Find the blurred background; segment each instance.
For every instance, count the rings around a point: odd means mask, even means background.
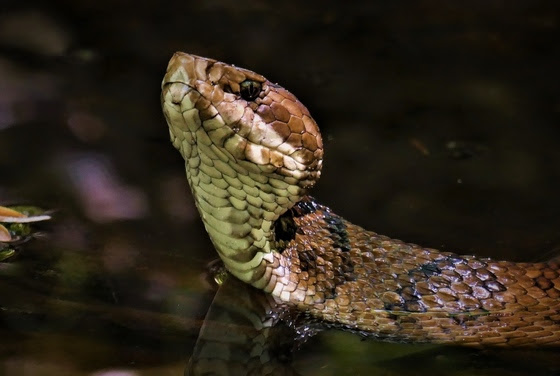
[[[278,2],[246,0],[139,2],[125,1],[3,1],[0,14],[0,205],[31,204],[54,210],[54,219],[40,228],[45,236],[28,244],[0,266],[0,375],[182,375],[213,293],[204,281],[205,265],[217,257],[201,224],[189,192],[180,155],[171,146],[159,101],[160,83],[172,52],[179,50],[213,58],[254,70],[291,91],[308,107],[323,132],[326,154],[322,179],[312,194],[339,214],[363,227],[400,239],[440,249],[521,261],[541,261],[560,254],[560,147],[560,58],[559,7],[558,1],[496,1],[442,2],[432,1]],[[308,374],[368,374],[381,368],[388,374],[416,374],[417,369],[377,362],[388,358],[363,356],[375,345],[383,355],[396,350],[340,333],[328,333],[303,350],[300,362]],[[545,353],[543,361],[552,361],[553,356]]]

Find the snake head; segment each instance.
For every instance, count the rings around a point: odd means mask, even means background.
[[[291,93],[257,73],[210,59],[179,52],[170,60],[162,85],[162,103],[173,143],[185,158],[188,168],[194,168],[200,164],[199,160],[209,156],[210,152],[217,157],[240,174],[252,176],[261,184],[283,181],[291,186],[300,188],[301,194],[315,184],[320,175],[323,155],[322,139],[317,125],[304,105]]]

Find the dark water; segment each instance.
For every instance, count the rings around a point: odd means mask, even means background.
[[[216,256],[193,207],[179,154],[171,147],[159,105],[159,87],[168,59],[176,49],[211,57],[252,69],[285,86],[307,105],[324,132],[326,155],[324,173],[314,195],[348,219],[380,233],[437,248],[513,260],[543,260],[559,254],[560,169],[559,6],[555,1],[526,2],[476,1],[443,5],[429,1],[405,2],[307,2],[213,1],[126,2],[58,1],[21,4],[7,1],[0,15],[0,204],[29,203],[57,210],[53,221],[42,227],[49,237],[31,242],[0,267],[0,375],[182,375],[195,343],[201,324],[214,293],[204,280],[205,264]],[[349,334],[331,331],[312,339],[295,355],[294,368],[305,375],[372,374],[433,374],[554,375],[560,370],[556,351],[519,351],[499,352],[374,343]]]

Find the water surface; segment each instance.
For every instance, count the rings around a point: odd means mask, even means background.
[[[411,4],[372,2],[326,6],[321,2],[271,4],[253,1],[170,2],[141,4],[134,2],[66,2],[7,4],[0,23],[0,204],[29,203],[56,210],[53,221],[40,227],[47,236],[25,245],[14,258],[0,264],[0,375],[182,375],[195,345],[202,322],[215,293],[205,278],[206,264],[217,257],[200,223],[187,187],[180,155],[171,147],[159,103],[159,86],[168,60],[175,49],[212,57],[252,69],[285,86],[307,105],[324,133],[326,156],[323,177],[313,194],[336,212],[366,228],[404,240],[446,250],[522,261],[544,260],[559,254],[560,236],[558,214],[560,177],[558,59],[558,23],[553,2],[507,4],[495,1],[442,6],[423,1]],[[554,374],[560,370],[556,351],[476,351],[463,349],[379,343],[346,333],[329,330],[307,341],[294,356],[292,367],[304,375],[375,374],[490,374],[495,375]]]

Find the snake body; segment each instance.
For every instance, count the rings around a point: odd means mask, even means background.
[[[322,164],[323,146],[320,131],[305,106],[286,90],[256,73],[214,60],[178,52],[170,60],[162,85],[162,104],[173,144],[184,158],[187,178],[206,230],[226,267],[237,278],[271,294],[280,301],[292,304],[331,325],[356,331],[386,340],[459,344],[475,346],[503,346],[560,345],[560,263],[558,259],[540,263],[518,263],[465,256],[410,244],[368,231],[341,218],[306,194],[319,178]]]

